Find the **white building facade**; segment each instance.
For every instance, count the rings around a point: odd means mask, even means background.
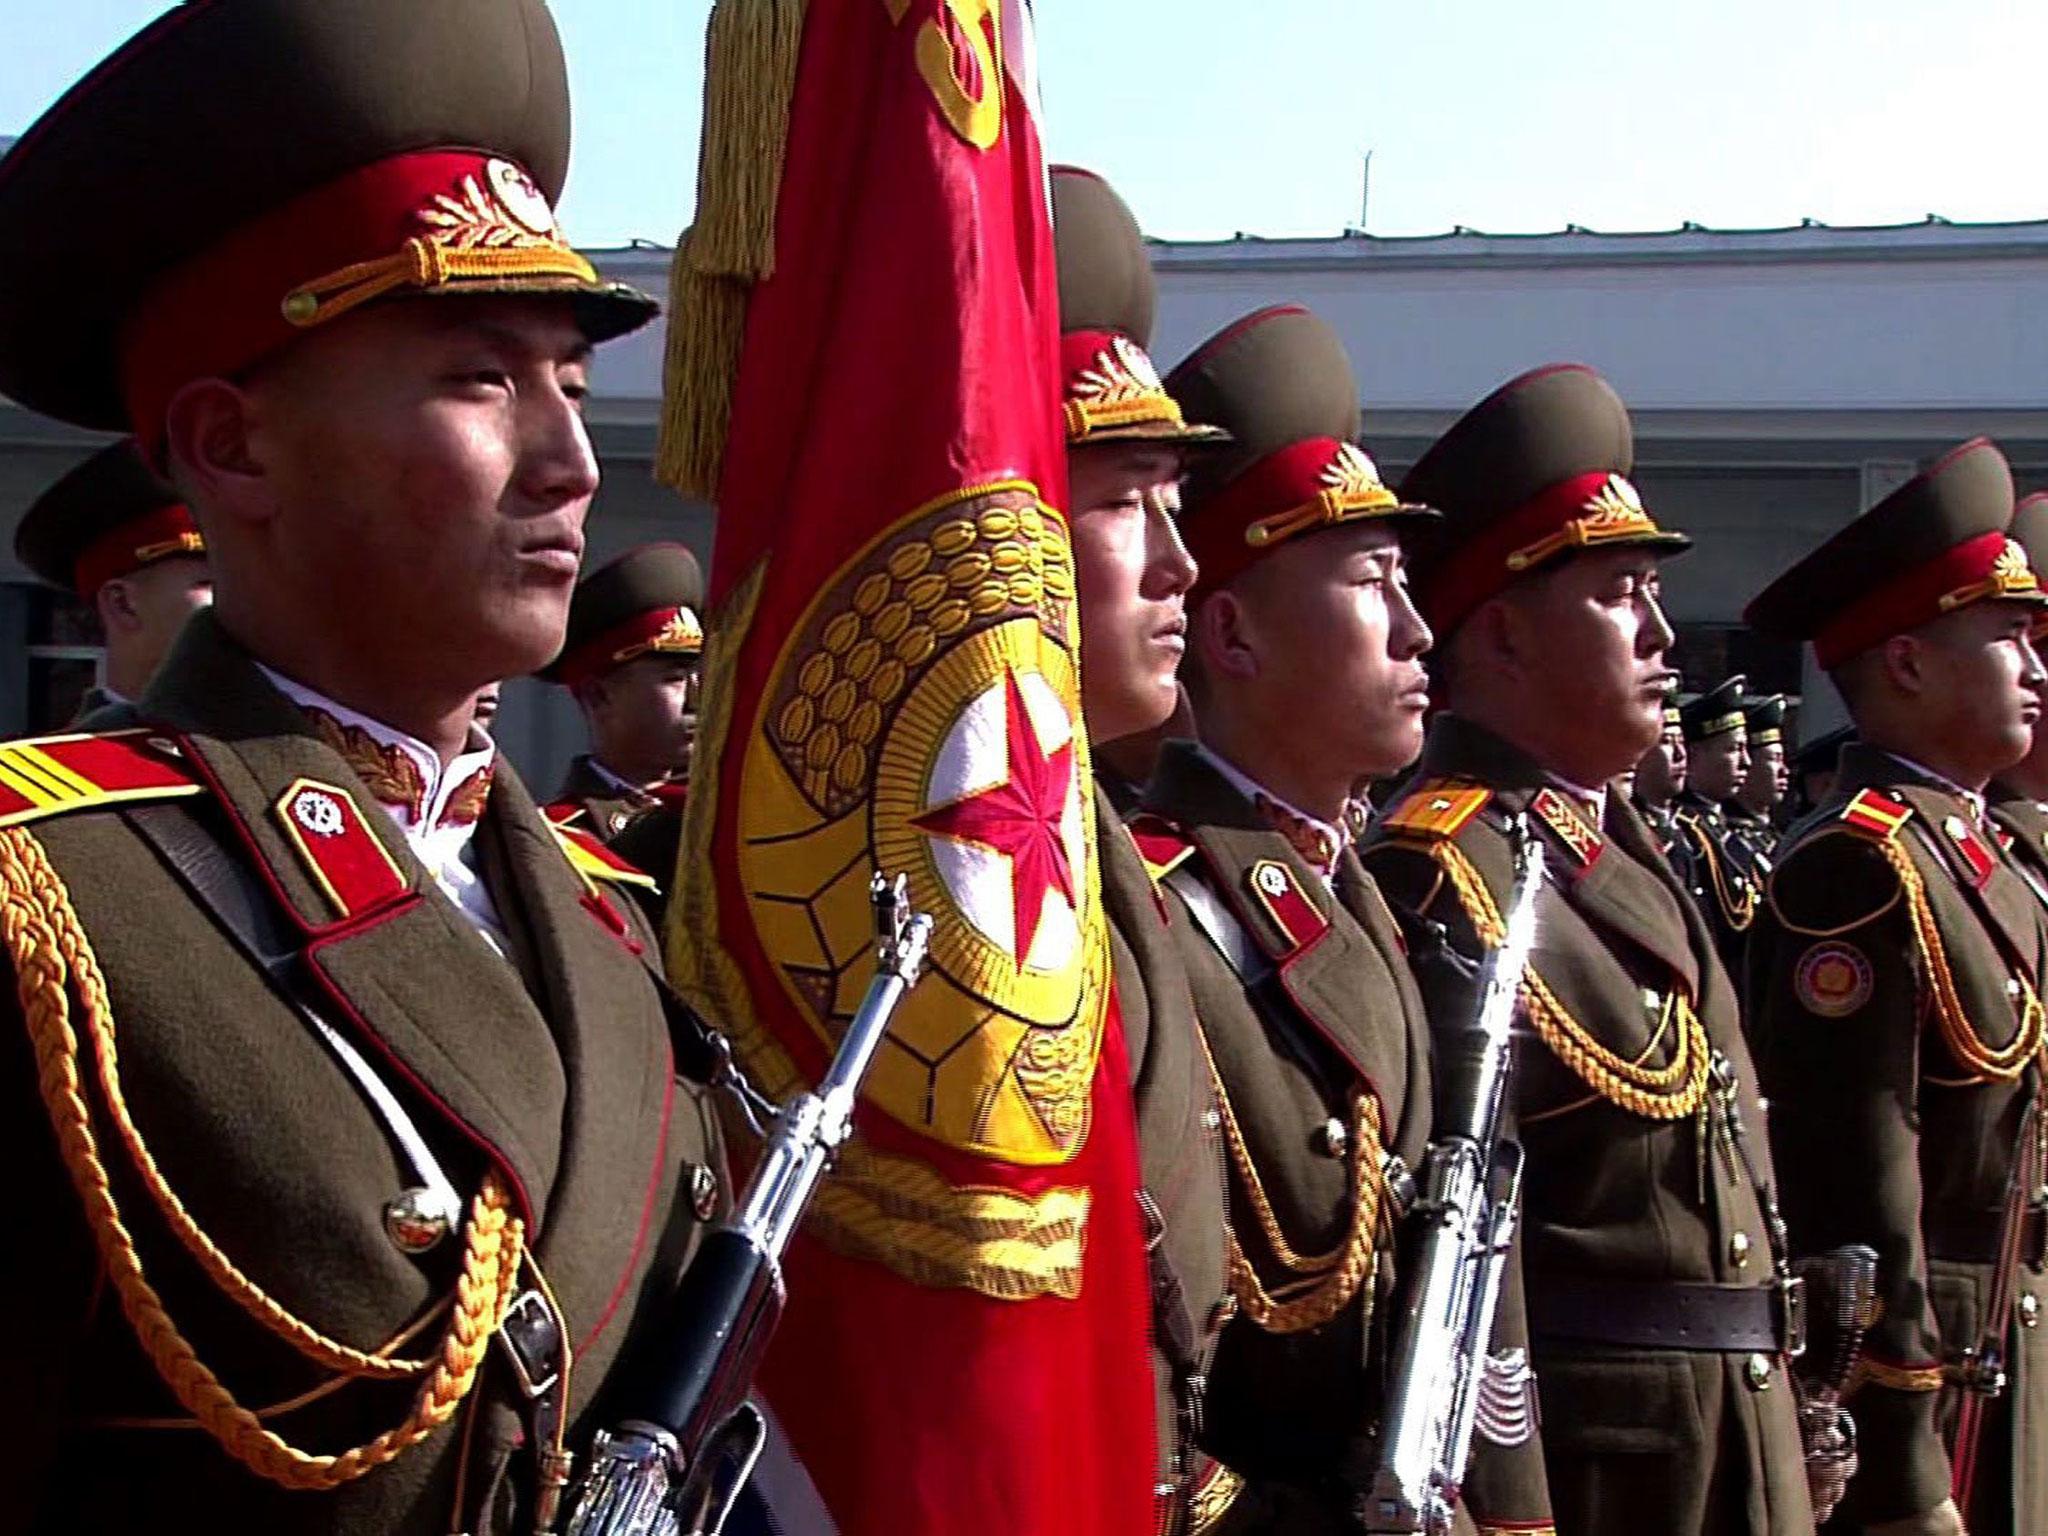
[[[1156,246],[1162,300],[1153,352],[1163,369],[1213,331],[1259,305],[1298,301],[1316,310],[1343,334],[1361,382],[1363,442],[1390,476],[1404,468],[1460,411],[1514,373],[1551,361],[1589,362],[1612,380],[1635,413],[1639,488],[1661,522],[1693,533],[1698,547],[1666,571],[1666,595],[1681,632],[1681,662],[1696,682],[1745,665],[1767,686],[1809,690],[1808,732],[1832,722],[1835,703],[1785,648],[1760,644],[1738,628],[1741,605],[1771,576],[1936,452],[1979,432],[2001,442],[2026,490],[2048,485],[2048,223],[1972,227],[1933,222],[1907,227],[1606,235],[1572,229],[1555,235],[1257,240]],[[590,421],[606,473],[590,528],[593,561],[650,538],[682,539],[709,561],[712,517],[650,479],[664,334],[659,325],[599,351]],[[0,732],[48,729],[47,711],[91,661],[91,627],[8,563],[0,566]],[[32,498],[97,443],[0,401],[0,521],[10,527]],[[524,681],[509,687],[499,733],[512,757],[543,792],[580,741],[574,712],[556,690]],[[606,273],[658,293],[665,291],[668,251],[651,246],[591,253]]]

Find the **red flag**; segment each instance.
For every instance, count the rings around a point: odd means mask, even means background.
[[[714,491],[718,510],[701,739],[672,917],[671,967],[702,1008],[731,1027],[749,1071],[778,1098],[817,1076],[873,971],[867,883],[875,868],[908,877],[915,906],[937,918],[932,968],[905,1006],[868,1082],[858,1140],[823,1187],[788,1266],[789,1303],[762,1384],[843,1529],[855,1534],[1149,1532],[1155,1456],[1134,1116],[1097,881],[1088,742],[1080,724],[1073,570],[1067,532],[1055,273],[1026,8],[1015,0],[724,0],[713,24],[699,221],[678,255],[663,463],[682,486]]]

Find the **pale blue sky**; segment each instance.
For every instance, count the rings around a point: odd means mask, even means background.
[[[1810,216],[1837,223],[2048,217],[2048,5],[2038,0],[1174,0],[1038,0],[1039,32],[1051,154],[1108,173],[1156,235],[1331,234],[1358,220],[1361,149],[1374,147],[1369,227],[1376,233],[1553,229],[1569,222],[1605,229],[1782,224]],[[704,0],[554,0],[574,74],[578,140],[563,222],[580,244],[669,239],[687,219],[693,184]],[[163,6],[163,0],[0,0],[0,133],[17,132],[84,69]]]

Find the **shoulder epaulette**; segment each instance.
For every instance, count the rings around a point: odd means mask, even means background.
[[[1493,792],[1484,785],[1458,780],[1431,780],[1419,784],[1386,812],[1380,821],[1390,829],[1410,835],[1431,838],[1451,838],[1488,804]]]
[[[1196,851],[1194,842],[1172,823],[1153,814],[1139,814],[1125,825],[1152,882],[1156,886]]]
[[[651,889],[660,889],[655,879],[615,854],[593,835],[581,828],[550,821],[550,828],[571,864],[582,875],[596,881],[639,885]]]
[[[1847,826],[1878,841],[1892,841],[1912,815],[1911,808],[1906,804],[1874,789],[1865,788],[1851,798],[1839,813],[1839,819]]]
[[[205,787],[183,762],[180,750],[169,737],[142,727],[103,734],[69,734],[0,743],[0,826],[18,825],[65,813],[109,805],[200,794]]]

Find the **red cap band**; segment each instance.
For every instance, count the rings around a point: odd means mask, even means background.
[[[583,642],[556,662],[548,674],[557,683],[573,689],[649,651],[673,654],[697,654],[703,649],[703,630],[696,612],[686,605],[671,605],[645,611]]]
[[[74,588],[88,603],[105,583],[127,575],[161,559],[177,556],[202,556],[205,551],[203,540],[188,508],[175,503],[125,521],[89,544],[73,563]]]
[[[1355,446],[1330,437],[1315,437],[1282,446],[1243,470],[1184,521],[1184,535],[1200,569],[1198,592],[1213,591],[1223,586],[1285,539],[1336,523],[1400,509],[1400,499],[1380,481],[1371,460]]]
[[[1817,663],[1829,671],[1886,639],[1982,598],[2025,596],[2039,591],[2039,583],[2027,564],[2024,551],[2001,531],[1990,531],[1958,545],[1859,598],[1831,620],[1813,639]]]
[[[161,447],[164,411],[179,388],[195,378],[233,376],[307,328],[399,287],[430,288],[496,276],[552,274],[591,282],[594,270],[564,242],[546,200],[521,167],[474,150],[436,150],[399,155],[374,163],[301,195],[241,226],[165,277],[138,308],[123,337],[123,390],[133,428],[148,458]]]
[[[1069,446],[1083,444],[1095,431],[1138,425],[1184,426],[1182,408],[1166,391],[1148,355],[1136,342],[1116,331],[1080,330],[1066,333],[1061,338],[1064,425]]]
[[[1607,470],[1599,470],[1572,477],[1553,486],[1449,551],[1429,580],[1422,605],[1425,618],[1439,636],[1447,634],[1482,603],[1504,590],[1516,577],[1567,550],[1660,532],[1626,478]]]

